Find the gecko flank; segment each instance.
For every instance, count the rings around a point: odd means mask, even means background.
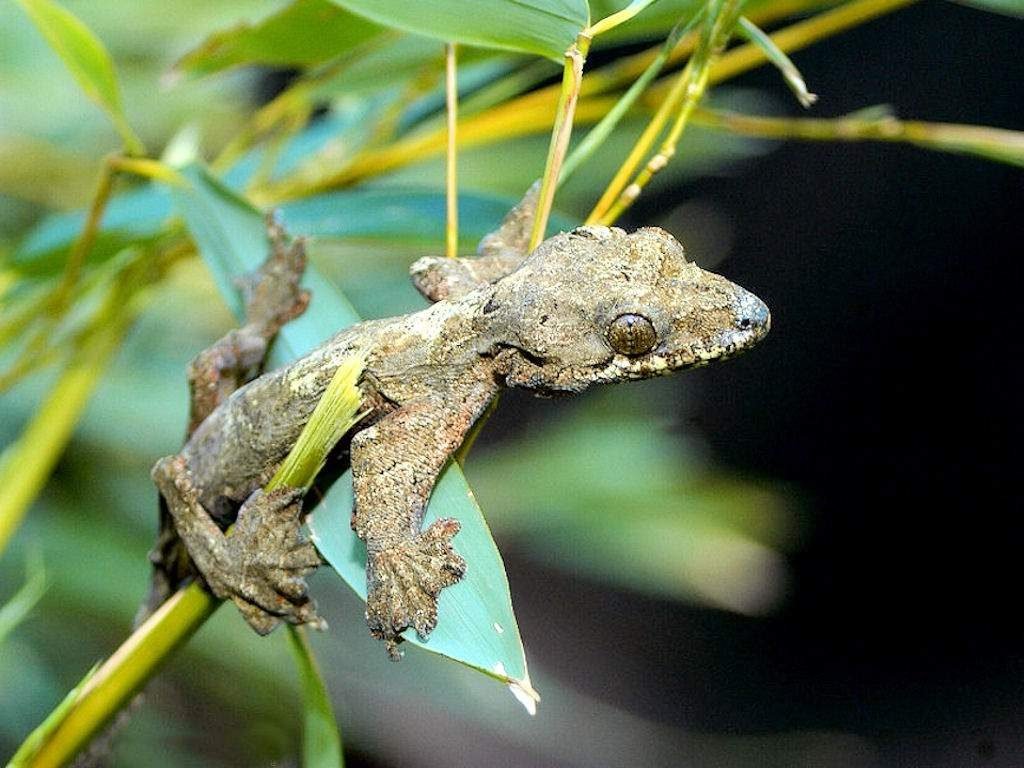
[[[190,560],[216,595],[234,600],[256,631],[267,632],[282,620],[298,623],[319,622],[303,577],[320,562],[315,549],[299,535],[301,501],[295,493],[263,494],[260,490],[290,450],[340,362],[355,352],[367,361],[360,384],[369,412],[351,436],[350,453],[355,499],[352,527],[367,546],[367,620],[373,635],[386,641],[393,656],[402,631],[411,627],[424,637],[436,626],[439,591],[459,581],[467,565],[452,546],[459,522],[444,518],[421,530],[425,508],[439,471],[502,387],[524,388],[545,395],[577,393],[593,385],[662,375],[728,357],[751,347],[769,331],[769,311],[755,295],[686,259],[682,245],[662,229],[645,228],[629,234],[618,228],[584,227],[549,238],[529,255],[525,253],[536,190],[532,190],[470,259],[424,258],[412,266],[414,284],[434,305],[414,314],[355,324],[288,366],[253,379],[269,340],[281,325],[303,309],[307,298],[296,286],[303,262],[301,240],[287,246],[280,230],[272,230],[273,251],[250,296],[248,323],[197,359],[190,373],[194,399],[191,434],[180,454],[160,461],[153,471],[170,521],[153,555],[159,577],[155,603],[186,573],[174,533],[183,541]],[[237,520],[229,537],[222,529]]]

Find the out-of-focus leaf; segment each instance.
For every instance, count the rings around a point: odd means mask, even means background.
[[[115,196],[107,206],[96,242],[88,257],[91,262],[103,261],[120,251],[130,243],[137,243],[155,237],[171,212],[169,193],[162,186],[150,184]],[[80,233],[85,221],[85,212],[79,211],[49,215],[25,237],[11,256],[8,265],[26,276],[38,277],[56,273],[64,267],[67,249]]]
[[[304,705],[303,741],[302,760],[304,768],[339,768],[344,765],[340,736],[331,702],[310,645],[303,629],[288,625],[288,636],[299,673]]]
[[[26,582],[7,602],[0,607],[0,646],[2,646],[8,634],[20,623],[25,619],[44,593],[46,588],[46,576],[41,557],[31,557],[28,562]]]
[[[517,0],[513,3],[502,0],[420,0],[412,4],[406,0],[333,0],[340,5],[383,25],[446,41],[451,41],[484,47],[524,51],[559,60],[578,34],[589,22],[589,11],[585,0]]]
[[[785,587],[785,566],[777,550],[792,544],[794,523],[776,488],[759,483],[721,478],[644,409],[620,404],[621,390],[604,396],[615,399],[620,414],[609,417],[610,403],[598,401],[523,441],[476,454],[468,471],[487,507],[494,529],[531,538],[531,554],[560,568],[577,569],[591,577],[652,594],[709,604],[746,614],[761,614],[776,603]],[[530,477],[509,495],[508,477]]]
[[[96,315],[97,325],[85,338],[17,440],[6,447],[0,455],[0,487],[5,491],[0,497],[0,552],[1,554],[59,459],[89,399],[112,357],[117,350],[139,307],[120,306],[126,298],[115,286],[106,298],[104,306]]]
[[[249,64],[302,67],[311,66],[349,52],[356,46],[381,34],[381,27],[326,0],[296,0],[280,11],[254,24],[244,23],[230,29],[215,33],[177,62],[173,71],[184,75],[203,76],[235,66]]]
[[[280,209],[287,224],[297,232],[319,236],[371,239],[419,244],[440,249],[444,241],[445,191],[422,188],[376,188],[372,187],[326,193],[283,204]],[[480,193],[459,194],[460,236],[476,241],[494,229],[496,225],[517,201],[510,197]],[[569,230],[573,225],[565,216],[554,216],[554,226]]]
[[[958,3],[1017,17],[1024,17],[1024,2],[1021,0],[954,0]]]
[[[94,158],[89,158],[64,150],[53,143],[37,137],[2,135],[0,139],[0,194],[42,205],[48,208],[64,209],[86,204],[94,192],[97,163]]]
[[[626,23],[613,29],[595,39],[595,44],[664,37],[680,18],[689,18],[705,4],[704,0],[659,0]],[[628,6],[632,0],[589,0],[591,19],[601,19]],[[787,2],[787,15],[798,15],[837,5],[842,0],[804,0],[800,2]],[[748,0],[743,5],[744,13],[748,15],[770,10],[773,4],[778,4],[778,0]],[[1004,0],[1011,3],[1015,0]]]
[[[123,111],[119,86],[111,57],[97,37],[74,15],[52,0],[18,0],[49,44],[61,58],[88,97],[97,103],[107,113],[121,137],[126,150],[132,154],[144,154],[144,147],[129,125]]]
[[[450,464],[439,480],[427,510],[427,522],[442,516],[456,517],[463,526],[456,543],[469,564],[466,577],[441,595],[438,627],[427,641],[421,641],[412,630],[405,636],[411,644],[442,654],[533,694],[501,558],[459,467]],[[242,303],[233,279],[257,269],[267,250],[263,221],[258,212],[196,165],[183,169],[191,188],[171,192],[229,307],[240,315]],[[347,472],[330,487],[308,521],[318,547],[345,582],[365,600],[365,545],[356,537],[349,524],[352,505],[351,474]],[[281,365],[307,352],[339,330],[359,319],[343,295],[310,265],[303,283],[312,290],[313,299],[307,312],[281,329],[271,356],[272,364]],[[292,234],[304,234],[297,228]]]

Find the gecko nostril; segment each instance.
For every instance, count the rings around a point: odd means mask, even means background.
[[[752,322],[749,317],[743,317],[738,324],[741,329],[746,329],[750,327]]]

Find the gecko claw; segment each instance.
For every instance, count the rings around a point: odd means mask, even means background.
[[[372,636],[386,641],[389,655],[395,661],[402,655],[397,649],[401,633],[410,627],[415,629],[420,638],[426,639],[437,623],[437,600],[442,589],[458,582],[465,573],[465,560],[453,550],[451,539],[460,529],[459,523],[451,518],[436,521],[414,538],[372,554],[368,561],[367,572],[369,587],[366,616]]]

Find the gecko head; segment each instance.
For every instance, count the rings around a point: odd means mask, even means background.
[[[749,348],[766,335],[770,325],[770,312],[760,299],[734,283],[687,260],[682,245],[671,235],[660,228],[644,228],[629,234],[618,228],[587,226],[552,237],[540,245],[516,272],[496,283],[481,313],[495,347],[501,350],[502,370],[508,385],[550,393],[581,391],[592,384],[653,377],[727,358]]]

